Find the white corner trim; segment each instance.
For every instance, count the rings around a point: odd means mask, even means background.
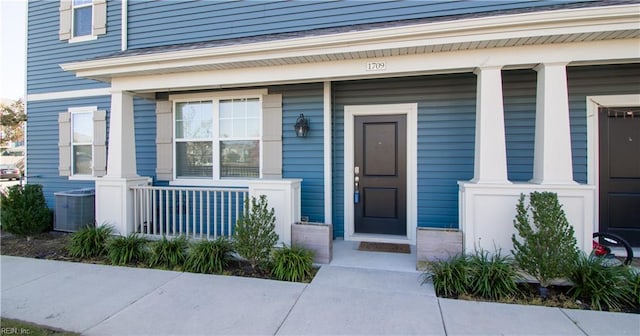
[[[128,0],[121,0],[121,50],[123,51],[127,50],[128,46]]]
[[[333,132],[332,127],[332,83],[329,81],[325,81],[323,88],[324,99],[323,100],[323,105],[324,153],[324,223],[329,224],[333,224],[332,211],[332,202],[333,198],[332,193],[333,180],[332,175],[332,136]]]
[[[104,96],[111,96],[111,88],[99,88],[97,89],[74,90],[68,91],[64,91],[44,93],[30,94],[27,95],[26,100],[29,102],[65,99],[69,99],[89,97]]]
[[[344,105],[344,240],[358,240],[362,234],[356,234],[354,228],[353,185],[354,167],[354,122],[355,116],[376,115],[405,114],[407,118],[407,182],[407,233],[406,240],[412,244],[415,244],[415,233],[417,226],[417,136],[418,123],[417,121],[418,103],[410,103],[406,104],[353,105]],[[389,242],[389,235],[380,235],[380,239],[376,239],[376,235],[366,235],[368,241]],[[396,236],[398,240],[405,240],[402,236]]]

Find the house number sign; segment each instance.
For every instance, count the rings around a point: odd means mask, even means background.
[[[385,71],[386,69],[386,62],[382,61],[377,61],[379,62],[367,62],[367,65],[366,70],[369,71]]]

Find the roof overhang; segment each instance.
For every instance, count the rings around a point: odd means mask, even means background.
[[[134,77],[198,72],[271,67],[367,59],[372,61],[379,58],[526,46],[549,45],[597,41],[622,40],[632,41],[640,46],[640,4],[581,8],[477,18],[394,27],[343,33],[196,49],[158,52],[76,62],[61,64],[62,70],[74,72],[77,76],[107,82]],[[283,81],[296,82],[289,73]],[[639,50],[632,61],[637,62],[640,55]],[[531,64],[512,64],[511,67],[526,66]],[[277,78],[272,78],[272,82],[279,82]],[[586,56],[582,62],[589,62]]]

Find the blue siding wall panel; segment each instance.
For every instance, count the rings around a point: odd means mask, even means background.
[[[129,2],[129,45],[132,49],[198,42],[288,32],[294,32],[322,28],[327,28],[410,19],[431,18],[464,14],[473,14],[491,11],[517,9],[570,3],[579,1],[431,1],[195,1],[159,1],[139,0]]]
[[[535,131],[536,89],[537,73],[533,70],[515,70],[513,71],[502,71],[504,112],[508,177],[510,181],[527,181],[531,179],[533,174],[534,139]]]
[[[311,222],[324,222],[324,162],[323,141],[324,137],[323,120],[323,86],[321,83],[292,85],[269,88],[270,93],[282,92],[283,98],[283,118],[282,122],[283,134],[283,178],[299,178],[303,179],[301,190],[301,216],[308,216]],[[296,137],[293,127],[300,113],[310,120],[310,130],[306,138]]]
[[[134,98],[134,119],[135,127],[137,175],[153,177],[155,181],[156,171],[156,115],[155,113],[156,105],[155,101],[138,98]]]
[[[110,110],[110,97],[106,97],[99,97],[33,102],[29,102],[27,106],[28,115],[27,126],[27,166],[28,184],[42,184],[47,204],[52,209],[55,205],[54,193],[62,191],[84,188],[95,187],[95,183],[91,181],[85,181],[71,180],[67,177],[58,175],[59,160],[58,141],[59,137],[58,130],[58,113],[67,112],[69,107],[97,106],[99,109]],[[110,117],[107,113],[107,123]]]
[[[28,6],[27,57],[27,94],[109,87],[108,84],[86,79],[76,78],[73,73],[64,72],[59,64],[93,58],[120,51],[121,22],[120,15],[120,1],[108,1],[107,12],[107,34],[99,36],[96,40],[73,43],[59,40],[58,36],[59,22],[59,1],[46,0],[42,1],[29,1]]]

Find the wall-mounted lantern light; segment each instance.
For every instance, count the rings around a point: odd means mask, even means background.
[[[296,134],[297,137],[306,137],[307,134],[309,130],[309,120],[305,118],[303,114],[300,114],[296,121],[294,127]]]

